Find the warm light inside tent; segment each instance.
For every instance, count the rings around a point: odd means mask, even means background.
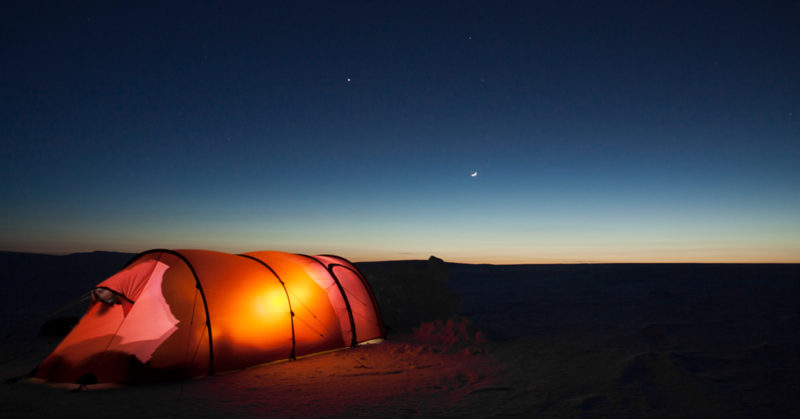
[[[253,300],[253,310],[254,314],[263,319],[267,319],[276,314],[276,308],[281,307],[285,305],[286,295],[281,289],[273,288],[260,293],[258,293]]]
[[[239,344],[259,346],[269,341],[269,336],[285,335],[286,339],[291,339],[290,326],[290,314],[285,293],[278,283],[277,286],[255,291],[239,306],[235,314],[231,316],[228,332],[232,340]]]
[[[319,282],[315,280],[315,275],[330,275],[325,269],[308,257],[280,252],[255,252],[247,254],[260,260],[267,260],[285,285],[294,315],[293,320],[296,342],[297,356],[305,355],[329,348],[346,346],[349,342],[345,338],[339,317],[329,297],[328,293]]]

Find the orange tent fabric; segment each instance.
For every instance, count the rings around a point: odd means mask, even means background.
[[[120,294],[122,304],[111,305],[95,302],[74,328],[36,370],[35,376],[49,381],[86,384],[103,383],[128,383],[193,377],[355,345],[370,340],[384,337],[385,333],[376,301],[363,275],[347,260],[334,256],[310,256],[277,252],[256,252],[238,255],[202,250],[173,250],[156,249],[139,254],[120,272],[97,285]]]

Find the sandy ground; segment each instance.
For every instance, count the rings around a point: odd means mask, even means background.
[[[373,284],[391,333],[383,343],[326,353],[294,361],[275,363],[193,380],[105,389],[56,388],[23,380],[0,385],[0,417],[84,417],[101,413],[121,417],[532,417],[800,417],[800,265],[634,265],[480,266],[445,264],[433,261],[358,264]],[[22,376],[45,356],[59,339],[38,335],[41,319],[77,292],[69,290],[102,280],[103,269],[87,274],[74,259],[68,270],[59,259],[19,261],[5,254],[2,292],[4,321],[0,355],[2,380]],[[70,280],[43,279],[51,288],[44,296],[32,278],[35,265],[49,275],[66,268]],[[95,255],[107,261],[123,255]]]
[[[498,372],[492,355],[463,350],[456,353],[440,353],[437,348],[400,339],[382,343],[328,353],[289,362],[281,362],[188,381],[84,391],[75,390],[76,386],[56,388],[29,382],[5,385],[2,393],[3,415],[7,417],[27,417],[82,416],[114,411],[116,416],[135,417],[154,415],[161,417],[192,416],[217,417],[410,417],[422,414],[428,416],[490,416],[499,403],[498,394],[508,395],[515,392]]]

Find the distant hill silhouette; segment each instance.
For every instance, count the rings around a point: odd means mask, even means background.
[[[119,271],[134,255],[130,253],[107,252],[101,251],[63,255],[53,255],[0,251],[0,279],[3,289],[9,288],[13,289],[19,284],[29,281],[37,281],[43,288],[54,282],[69,282],[77,284],[94,284]]]

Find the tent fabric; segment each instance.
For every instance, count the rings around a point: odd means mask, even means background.
[[[385,336],[379,310],[371,290],[363,275],[347,260],[334,256],[311,256],[269,251],[238,255],[202,250],[173,250],[156,249],[139,254],[121,271],[97,285],[121,294],[123,304],[111,305],[93,302],[75,327],[37,368],[35,376],[48,381],[86,384],[103,383],[128,383],[193,377],[342,348]]]
[[[149,261],[137,264],[136,266],[128,270],[123,271],[110,277],[97,285],[97,288],[103,288],[111,290],[120,296],[120,300],[125,314],[129,312],[132,307],[132,303],[138,299],[142,291],[159,264],[157,260],[149,260]],[[159,268],[163,269],[163,262]]]

